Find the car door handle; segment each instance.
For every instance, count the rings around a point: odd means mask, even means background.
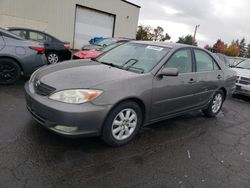
[[[192,77],[188,82],[190,84],[192,84],[196,82]]]
[[[220,75],[218,75],[217,78],[220,79],[223,77]]]

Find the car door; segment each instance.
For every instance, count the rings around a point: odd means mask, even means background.
[[[2,36],[2,33],[0,31],[0,51],[4,48],[5,44],[5,42]]]
[[[176,68],[178,69],[180,75],[173,77],[169,76],[160,78],[156,76],[153,81],[153,85],[152,108],[152,119],[154,119],[170,115],[179,112],[187,110],[197,105],[194,95],[197,91],[196,80],[196,75],[194,71],[193,59],[192,55],[191,48],[185,48],[177,51],[172,55],[163,67]]]
[[[222,85],[223,78],[224,76],[223,72],[216,61],[215,60],[210,54],[200,49],[194,49],[194,53],[196,68],[197,85],[200,88],[198,93],[196,94],[196,98],[199,103],[199,105],[206,105],[212,96],[215,90],[219,89],[220,85]]]

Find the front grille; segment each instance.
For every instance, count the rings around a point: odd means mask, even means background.
[[[239,83],[245,85],[250,85],[250,78],[244,77],[240,77]]]
[[[56,89],[43,83],[38,80],[37,79],[34,83],[35,92],[40,95],[45,96],[47,96],[54,92]]]

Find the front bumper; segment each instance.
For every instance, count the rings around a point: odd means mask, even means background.
[[[239,94],[247,96],[250,96],[250,85],[247,85],[239,84],[237,82],[236,86],[236,90],[235,88],[234,94]]]
[[[106,116],[111,108],[111,106],[99,106],[95,105],[90,102],[78,105],[72,104],[68,104],[51,100],[46,96],[41,96],[33,92],[28,82],[25,85],[25,93],[27,105],[27,108],[31,114],[34,119],[40,124],[54,132],[58,134],[63,135],[69,137],[75,137],[98,136],[101,134],[103,122],[105,121]],[[66,127],[67,131],[56,128],[62,126]]]

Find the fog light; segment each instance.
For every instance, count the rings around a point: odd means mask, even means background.
[[[71,127],[62,125],[58,125],[54,127],[56,128],[54,129],[61,131],[70,133],[71,132],[77,131],[78,128],[76,127]]]

